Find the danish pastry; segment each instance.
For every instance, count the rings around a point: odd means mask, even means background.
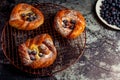
[[[44,17],[41,11],[34,7],[28,4],[24,3],[19,3],[21,4],[16,5],[13,9],[10,16],[9,22],[10,26],[14,27],[21,30],[32,30],[37,28],[41,25],[42,25],[44,21]]]
[[[78,37],[84,30],[86,25],[85,19],[84,18],[80,12],[75,10],[64,9],[59,11],[58,11],[54,19],[54,27],[58,33],[60,33],[63,37],[71,39]]]
[[[23,63],[24,66],[28,66],[35,69],[37,68],[41,68],[50,66],[55,61],[57,54],[57,52],[52,40],[53,39],[49,36],[51,35],[46,34],[43,34],[39,35],[31,39],[29,39],[24,43],[19,45],[18,49],[20,58],[22,63]]]

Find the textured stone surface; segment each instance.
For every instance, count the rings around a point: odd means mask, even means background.
[[[87,24],[86,28],[87,36],[87,40],[86,49],[84,54],[81,59],[73,65],[65,70],[54,75],[55,76],[50,78],[52,79],[46,78],[45,77],[44,80],[47,80],[120,80],[120,41],[119,42],[120,36],[120,32],[109,28],[100,21],[96,15],[95,10],[95,4],[97,0],[48,0],[35,0],[37,2],[50,2],[62,5],[71,9],[79,10],[84,16],[86,19]],[[12,67],[9,63],[4,56],[2,50],[0,53],[0,76],[1,80],[3,79],[7,80],[16,80],[16,78],[19,80],[25,80],[27,79],[29,80],[40,79],[36,78],[29,78],[19,73],[19,71],[12,71]],[[6,13],[7,8],[9,11],[9,7],[13,7],[13,5],[18,3],[21,2],[27,2],[29,3],[33,1],[33,0],[14,0],[17,2],[13,2],[11,5],[8,1],[5,0],[0,3],[0,5],[3,4],[5,5],[0,7],[1,12],[2,10],[2,14],[0,15],[1,21],[0,19],[0,24],[4,25],[3,24],[6,19],[7,21],[7,17],[3,20],[2,16],[3,17],[6,17],[2,15],[3,14],[8,14],[10,13]],[[2,29],[3,25],[0,29],[1,31]],[[4,77],[7,76],[8,76],[8,78]],[[43,78],[40,78],[41,79],[42,80],[44,79]],[[9,0],[11,1],[13,0]],[[4,10],[3,8],[4,7]]]

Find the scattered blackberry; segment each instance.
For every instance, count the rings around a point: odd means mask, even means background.
[[[76,20],[72,20],[68,21],[69,20],[63,20],[63,24],[64,22],[63,26],[64,28],[68,28],[73,30],[75,26],[76,22]]]
[[[29,55],[31,60],[36,60],[35,56],[33,55]]]
[[[118,27],[120,27],[120,0],[104,0],[103,2],[102,0],[102,5],[100,6],[101,10],[100,11],[100,15],[108,24],[115,25]]]
[[[72,24],[76,24],[76,20],[71,20],[70,23]]]
[[[45,55],[41,53],[37,54],[41,57],[43,57]]]
[[[31,53],[31,54],[36,55],[37,53],[34,49]]]
[[[71,29],[73,30],[75,26],[76,25],[71,25],[70,28]]]
[[[30,21],[28,22],[34,21],[37,17],[37,15],[35,13],[31,12],[30,13],[24,14],[25,13],[21,14],[21,17],[25,20]]]

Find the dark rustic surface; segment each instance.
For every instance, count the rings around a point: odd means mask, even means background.
[[[13,67],[6,59],[3,54],[2,49],[0,52],[0,80],[120,80],[120,40],[119,42],[120,36],[120,32],[109,28],[100,21],[96,15],[95,10],[95,5],[97,0],[56,0],[33,0],[36,2],[50,2],[62,5],[69,8],[79,10],[85,16],[87,24],[86,28],[87,34],[87,44],[86,49],[84,55],[81,59],[73,65],[65,70],[61,72],[56,74],[52,77],[45,77],[41,78],[36,76],[32,77],[22,74],[21,73],[21,72]],[[11,10],[14,5],[20,2],[25,2],[30,3],[33,1],[31,0],[14,0],[16,1],[10,0],[5,0],[0,2],[0,19],[1,17],[0,24],[1,24],[0,31],[2,30],[3,26],[5,21],[9,19],[9,16],[5,16],[10,13]]]

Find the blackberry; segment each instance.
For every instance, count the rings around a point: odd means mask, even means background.
[[[30,22],[35,20],[37,17],[37,15],[35,13],[31,12],[30,13],[24,14],[25,13],[21,14],[21,17],[25,20]]]
[[[70,23],[72,24],[76,24],[76,21],[75,20],[71,20]]]
[[[63,20],[63,22],[66,26],[68,22],[68,20]]]
[[[34,49],[31,53],[32,55],[36,55],[37,53]]]
[[[32,60],[36,60],[35,56],[34,55],[30,55],[30,59]]]
[[[71,25],[69,28],[73,30],[75,26],[76,25]]]
[[[41,57],[43,57],[45,55],[42,53],[37,54]]]

